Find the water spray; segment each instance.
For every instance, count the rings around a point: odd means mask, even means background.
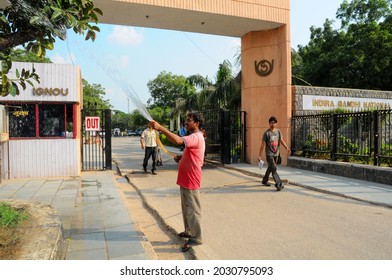
[[[140,113],[141,115],[149,121],[152,121],[153,119],[146,107],[140,99],[136,92],[128,81],[123,78],[121,73],[116,69],[114,69],[106,65],[102,62],[97,59],[89,50],[85,50],[91,59],[103,70],[105,74],[121,87],[122,91],[127,95]],[[157,142],[161,149],[167,154],[173,157],[177,155],[169,151],[165,148],[159,138],[157,136]]]

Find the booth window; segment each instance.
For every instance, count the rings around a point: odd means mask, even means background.
[[[36,137],[36,104],[18,104],[8,107],[9,117],[9,137]]]
[[[73,138],[73,132],[74,108],[73,104],[17,104],[9,107],[10,137],[17,138]]]
[[[64,120],[65,110],[64,105],[50,104],[42,104],[38,106],[39,108],[39,137],[65,136],[65,124]]]

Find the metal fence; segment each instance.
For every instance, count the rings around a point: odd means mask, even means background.
[[[359,162],[371,164],[378,166],[392,166],[392,124],[391,109],[387,110],[382,110],[362,112],[338,113],[331,113],[292,117],[291,145],[294,154],[306,157],[329,159],[334,161],[338,160],[354,162]]]
[[[206,158],[212,160],[218,161],[226,164],[242,162],[246,162],[246,130],[245,132],[246,124],[246,112],[242,111],[227,111],[220,109],[209,110],[201,111],[205,121],[205,128],[207,137],[206,140]]]
[[[103,170],[112,169],[111,137],[111,109],[102,109],[88,108],[82,110],[81,129],[81,139],[82,143],[81,147],[82,165],[82,171],[95,170]],[[88,131],[86,128],[86,118],[90,117],[99,117],[99,131]]]

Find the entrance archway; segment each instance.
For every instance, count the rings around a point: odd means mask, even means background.
[[[242,110],[247,112],[247,158],[250,163],[257,163],[259,145],[263,131],[268,128],[268,119],[272,114],[279,119],[279,127],[282,131],[285,138],[289,143],[291,107],[291,59],[290,36],[290,0],[186,0],[96,0],[95,5],[103,11],[104,15],[99,21],[103,23],[174,30],[235,37],[241,38],[242,72]]]

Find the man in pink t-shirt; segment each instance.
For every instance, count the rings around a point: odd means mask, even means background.
[[[155,121],[151,121],[150,124],[153,128],[162,132],[167,138],[171,142],[177,145],[184,145],[185,147],[183,154],[174,156],[174,161],[179,162],[177,183],[180,187],[181,202],[184,225],[185,230],[178,235],[188,239],[182,247],[182,251],[187,252],[192,246],[202,244],[201,229],[201,217],[200,196],[199,192],[202,174],[202,166],[204,162],[205,142],[201,129],[204,124],[203,116],[199,113],[188,113],[185,126],[190,135],[181,137],[171,132]]]

